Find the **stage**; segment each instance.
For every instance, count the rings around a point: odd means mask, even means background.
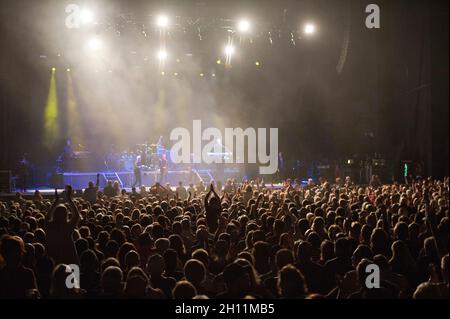
[[[101,171],[79,172],[48,173],[47,182],[39,185],[29,184],[25,192],[21,191],[19,180],[13,178],[11,184],[10,191],[1,193],[1,195],[9,195],[18,192],[28,195],[32,195],[36,189],[44,195],[47,193],[53,193],[55,188],[63,190],[65,185],[71,185],[74,190],[82,190],[86,188],[90,182],[96,183],[97,175],[99,173],[99,186],[101,189],[110,181],[119,183],[119,187],[130,192],[135,181],[134,171]],[[141,185],[136,185],[137,188],[142,185],[149,187],[158,182],[164,185],[168,183],[173,187],[177,187],[180,181],[185,186],[192,184],[197,185],[201,180],[206,187],[211,181],[220,181],[223,185],[228,178],[234,178],[240,181],[242,177],[238,169],[228,168],[224,170],[204,169],[188,170],[184,169],[176,170],[169,170],[162,180],[160,170],[145,170],[141,171]]]
[[[112,171],[104,171],[100,172],[68,172],[58,175],[58,180],[53,184],[60,187],[69,184],[75,189],[84,189],[91,182],[95,183],[97,174],[100,174],[99,183],[100,188],[104,187],[109,180],[118,182],[121,188],[131,188],[135,181],[135,177],[133,171],[120,171],[116,172]],[[172,185],[177,185],[180,181],[185,185],[192,183],[198,183],[200,178],[196,171],[182,170],[178,170],[168,171],[163,179],[159,170],[154,170],[152,171],[141,171],[141,184],[147,186],[153,185],[158,182],[164,184],[169,183]]]

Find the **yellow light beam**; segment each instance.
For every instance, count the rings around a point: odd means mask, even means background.
[[[44,145],[47,149],[51,149],[55,144],[59,135],[58,114],[58,104],[56,88],[56,81],[55,77],[56,69],[52,68],[49,92],[46,105],[44,111]]]

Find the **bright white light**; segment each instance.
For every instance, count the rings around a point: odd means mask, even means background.
[[[304,33],[308,35],[314,34],[316,29],[314,24],[309,23],[304,26]]]
[[[92,50],[97,50],[101,48],[102,46],[102,42],[99,38],[95,37],[94,37],[90,39],[88,43],[88,48]]]
[[[247,20],[240,20],[238,26],[238,30],[241,32],[248,32],[250,29],[250,22]]]
[[[234,52],[235,50],[233,46],[229,45],[225,47],[225,53],[227,56],[231,56]]]
[[[169,19],[168,17],[164,15],[161,15],[157,17],[156,22],[158,26],[162,28],[166,28],[169,24]]]
[[[84,9],[80,11],[80,16],[82,23],[92,23],[94,19],[94,15],[92,11],[88,9]]]
[[[160,61],[163,61],[167,59],[167,52],[164,50],[160,50],[159,52],[158,50],[157,56]]]

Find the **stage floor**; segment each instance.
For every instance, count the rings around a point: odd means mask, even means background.
[[[26,198],[30,198],[35,194],[33,193],[37,190],[41,193],[44,198],[49,198],[53,196],[54,194],[54,189],[46,187],[38,187],[34,188],[29,188],[24,192],[18,190],[10,193],[0,193],[0,200],[8,200],[14,198],[16,193],[19,192],[23,196]],[[283,187],[283,184],[277,183],[279,184],[265,184],[265,187],[269,189],[279,189]],[[123,188],[124,189],[129,193],[132,191],[132,188],[128,187]],[[59,193],[63,192],[65,188],[57,188],[58,192]],[[175,186],[171,186],[171,190],[175,191],[176,187]],[[148,190],[148,188],[150,186],[146,186]]]

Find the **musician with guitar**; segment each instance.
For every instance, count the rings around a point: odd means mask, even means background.
[[[139,154],[134,162],[134,169],[133,167],[134,175],[134,182],[132,186],[133,187],[137,186],[136,185],[140,186],[142,185],[141,170],[140,166],[142,165],[142,156],[143,155]]]
[[[160,160],[160,181],[158,181],[162,184],[165,183],[168,171],[168,163],[167,158],[165,153],[162,153]]]

